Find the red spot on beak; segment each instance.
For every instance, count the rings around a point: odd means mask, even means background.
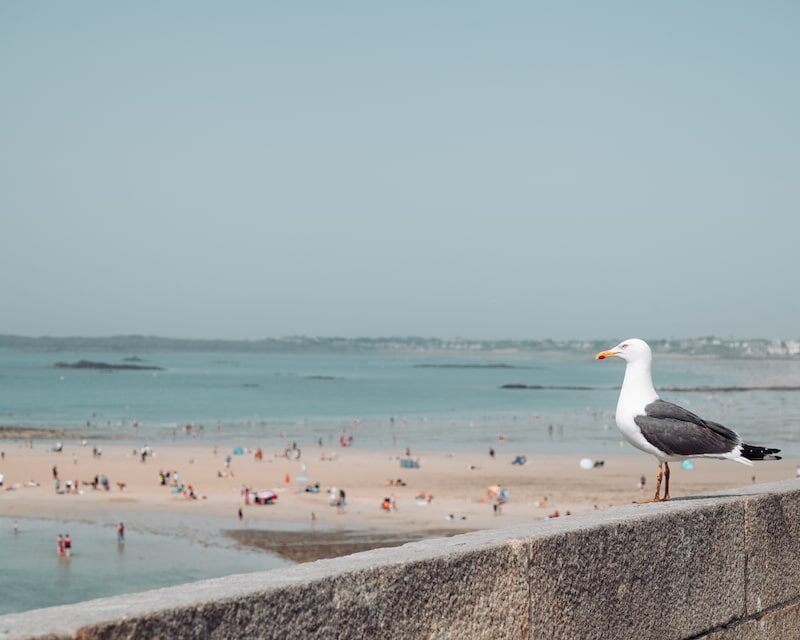
[[[606,358],[606,356],[604,355],[598,355],[597,358],[598,360],[602,360]]]

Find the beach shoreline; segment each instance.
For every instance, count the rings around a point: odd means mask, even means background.
[[[617,453],[603,457],[603,465],[586,471],[579,466],[580,456],[569,454],[529,456],[525,465],[512,465],[513,455],[503,452],[492,458],[485,452],[411,452],[420,468],[401,468],[403,452],[349,448],[306,450],[301,460],[289,460],[267,450],[260,462],[251,451],[236,456],[220,445],[173,445],[154,448],[144,463],[134,447],[102,443],[102,454],[96,458],[91,447],[68,442],[59,454],[37,443],[33,445],[1,443],[5,455],[0,465],[5,480],[0,495],[0,516],[61,518],[100,522],[143,516],[204,516],[219,519],[219,530],[246,527],[257,529],[298,530],[364,531],[414,534],[427,531],[462,531],[500,527],[620,505],[651,495],[656,464],[651,456]],[[752,484],[794,478],[798,460],[787,459],[750,466],[715,460],[696,460],[691,472],[673,464],[671,494],[677,497]],[[243,486],[259,491],[273,491],[277,496],[274,505],[244,504]],[[183,491],[160,483],[160,472],[177,471]],[[344,508],[331,507],[329,488],[347,491]],[[68,481],[77,482],[78,492],[56,493],[53,466],[58,474],[62,491]],[[94,478],[106,475],[108,490],[90,486]],[[498,500],[491,488],[507,490],[507,500]],[[382,508],[385,499],[391,499],[392,509]],[[318,494],[304,490],[319,484]],[[185,497],[189,486],[197,499]],[[172,525],[166,521],[163,527],[168,534]],[[643,476],[646,486],[637,488]]]

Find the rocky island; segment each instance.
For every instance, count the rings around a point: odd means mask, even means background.
[[[159,371],[164,371],[165,369],[161,367],[155,366],[132,364],[115,364],[83,360],[81,360],[73,363],[61,362],[55,362],[52,366],[57,369],[90,369],[107,371],[122,370],[136,370]]]

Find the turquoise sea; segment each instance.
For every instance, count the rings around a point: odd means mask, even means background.
[[[497,442],[501,432],[520,453],[543,451],[597,452],[620,442],[612,417],[624,369],[622,361],[594,362],[593,354],[451,353],[422,352],[357,355],[311,355],[159,352],[135,353],[30,352],[5,349],[0,350],[0,424],[55,426],[79,429],[93,437],[111,437],[125,441],[157,443],[184,442],[189,438],[249,445],[297,441],[300,446],[336,441],[343,428],[358,447],[406,447],[441,449],[483,448]],[[664,392],[662,396],[739,430],[747,439],[800,454],[800,392],[789,390],[730,392]],[[800,359],[741,360],[655,355],[654,376],[657,387],[788,386],[800,384]],[[163,371],[102,371],[52,368],[53,362],[87,360],[117,363],[134,356],[142,360],[136,364],[164,367]],[[543,389],[501,389],[504,384],[541,385]]]
[[[208,544],[189,534],[177,536],[158,535],[138,527],[127,526],[124,543],[119,544],[113,523],[103,525],[40,519],[18,519],[16,532],[13,518],[0,517],[0,615],[29,609],[77,602],[89,599],[175,585],[197,580],[234,574],[268,570],[292,564],[271,554],[250,552]],[[71,558],[61,557],[56,553],[56,539],[58,534],[69,534],[73,542]]]
[[[353,436],[355,447],[455,450],[497,448],[515,453],[569,452],[601,457],[604,452],[634,452],[622,445],[612,417],[624,369],[622,361],[594,362],[593,354],[443,353],[422,352],[358,355],[312,355],[158,352],[132,354],[89,352],[47,352],[0,349],[0,424],[61,427],[88,434],[90,445],[113,441],[168,446],[172,443],[200,442],[278,448],[294,440],[301,448],[337,442],[340,432]],[[15,535],[10,517],[0,519],[0,614],[180,583],[203,578],[285,566],[287,562],[266,553],[253,554],[220,545],[219,522],[175,520],[168,528],[174,536],[157,535],[169,514],[159,514],[150,527],[145,513],[129,528],[125,545],[117,546],[112,514],[99,524],[22,519]],[[800,390],[696,391],[700,387],[790,387],[800,385],[800,359],[733,359],[656,355],[654,377],[657,386],[683,388],[661,396],[737,429],[751,443],[781,447],[788,455],[800,455]],[[139,364],[163,367],[163,371],[103,371],[52,368],[54,362],[87,360],[117,363],[136,356]],[[55,535],[69,532],[75,541],[75,555],[69,561],[55,555]],[[536,389],[502,389],[507,384],[540,386]]]

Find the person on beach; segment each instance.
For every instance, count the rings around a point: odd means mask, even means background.
[[[63,545],[64,555],[67,557],[71,557],[71,552],[72,542],[69,534],[66,534],[63,540]]]
[[[62,534],[58,534],[57,539],[57,552],[58,556],[63,556],[65,551],[64,546],[64,542]]]
[[[58,479],[58,471],[57,466],[54,465],[52,469],[53,479],[56,480]]]
[[[238,518],[240,522],[243,520],[243,510],[241,506],[238,509]]]
[[[118,543],[123,543],[125,539],[125,529],[123,521],[118,523],[117,527]]]

